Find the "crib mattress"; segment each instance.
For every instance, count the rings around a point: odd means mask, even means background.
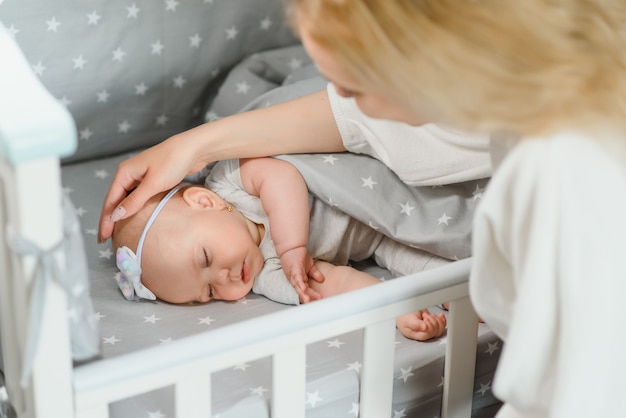
[[[251,294],[236,302],[215,301],[205,305],[173,305],[158,301],[127,302],[122,296],[113,278],[116,272],[114,257],[110,243],[98,244],[96,239],[98,219],[102,202],[118,163],[130,155],[126,154],[110,158],[62,166],[62,180],[64,191],[73,202],[81,222],[89,268],[91,292],[100,327],[103,357],[107,358],[161,344],[165,344],[192,334],[208,331],[239,321],[281,310],[298,308],[273,302],[261,296]],[[307,349],[307,378],[306,399],[307,417],[358,417],[358,376],[361,371],[362,351],[362,331],[355,331],[309,345]],[[397,331],[396,340],[392,417],[428,416],[439,417],[440,410],[446,337],[424,342],[409,341]],[[265,358],[214,373],[211,386],[214,418],[256,417],[268,417],[271,392],[271,359]],[[486,325],[480,323],[473,409],[479,411],[498,403],[491,392],[491,383],[502,344]],[[110,408],[112,418],[142,417],[157,418],[175,418],[173,388],[166,388],[114,403]],[[391,279],[390,274],[372,263],[359,263],[356,267],[383,279]]]

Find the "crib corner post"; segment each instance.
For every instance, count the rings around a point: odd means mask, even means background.
[[[444,385],[441,418],[471,418],[477,345],[478,323],[478,318],[472,306],[469,296],[467,296],[450,302],[450,307],[448,317],[448,325],[444,377]]]

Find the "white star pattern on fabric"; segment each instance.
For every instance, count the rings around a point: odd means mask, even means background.
[[[16,36],[20,31],[12,24],[11,25],[11,26],[7,28],[9,33],[9,36],[13,39],[15,40]],[[3,2],[0,0],[0,4]]]
[[[298,69],[302,67],[303,61],[300,59],[296,58],[292,58],[289,63],[289,66],[292,71]]]
[[[134,2],[131,6],[127,7],[128,15],[127,13],[127,18],[130,18],[137,19],[140,9],[137,7],[135,3]]]
[[[489,391],[491,390],[491,381],[490,381],[486,384],[480,384],[480,389],[474,393],[480,393],[482,397],[483,396]]]
[[[92,137],[93,133],[89,128],[85,128],[80,131],[79,138],[82,140],[88,140]]]
[[[173,81],[175,87],[180,88],[181,88],[185,85],[187,81],[186,80],[182,75],[178,75]]]
[[[119,46],[117,49],[112,52],[113,57],[113,61],[122,62],[126,54],[125,50],[124,52]]]
[[[401,379],[406,383],[409,377],[414,376],[414,375],[412,372],[412,366],[410,366],[406,369],[404,369],[402,368],[400,369],[401,373],[401,375],[396,379],[400,380]]]
[[[170,337],[169,337],[165,339],[160,339],[160,344],[167,344],[172,342],[172,338]]]
[[[399,411],[394,410],[393,413],[393,417],[391,418],[402,418],[406,417],[405,411],[407,410],[405,409],[403,409]]]
[[[71,101],[65,96],[63,96],[60,100],[61,103],[66,107],[68,107],[71,103]]]
[[[161,55],[164,48],[164,45],[159,41],[161,40],[157,40],[157,41],[151,44],[151,54],[154,55]]]
[[[99,250],[99,258],[103,258],[110,259],[113,254],[111,249],[109,248],[104,249],[106,250]]]
[[[329,197],[326,203],[330,206],[333,207],[338,207],[338,205],[334,200],[332,197]]]
[[[104,179],[109,176],[109,174],[106,170],[100,169],[102,170],[96,170],[94,174],[96,178]]]
[[[97,92],[97,102],[100,103],[105,103],[109,100],[108,99],[110,96],[107,90],[103,90],[99,92]]]
[[[323,156],[324,161],[322,162],[327,163],[334,165],[335,161],[336,161],[339,159],[332,155],[326,155],[328,156]]]
[[[175,12],[177,7],[178,7],[179,3],[177,0],[166,0],[166,10]]]
[[[441,378],[440,383],[436,386],[439,387],[443,387],[445,383],[445,381],[444,376],[441,376]]]
[[[319,390],[314,391],[316,392],[307,392],[306,395],[306,404],[311,406],[313,409],[320,401],[321,403],[322,399],[319,395]]]
[[[78,207],[75,209],[75,213],[79,216],[82,217],[87,211],[82,207]]]
[[[373,186],[379,183],[371,179],[373,178],[370,176],[366,178],[361,177],[361,179],[363,182],[362,187],[367,187],[373,190]]]
[[[251,86],[245,81],[244,81],[236,84],[238,94],[247,94],[250,89]]]
[[[114,335],[110,337],[105,337],[103,338],[103,342],[104,344],[108,344],[115,345],[116,343],[122,341],[114,336],[116,335]]]
[[[473,196],[473,197],[472,201],[474,202],[478,199],[482,199],[485,188],[480,188],[478,184],[477,184],[475,189],[472,194]]]
[[[346,364],[348,365],[346,370],[352,370],[356,372],[356,373],[360,373],[360,368],[361,370],[362,365],[360,362],[356,361],[355,362]]]
[[[167,122],[168,121],[168,117],[166,115],[162,114],[163,115],[159,115],[156,119],[156,124],[160,126],[164,126]]]
[[[148,317],[144,316],[144,323],[149,323],[156,324],[156,320],[157,321],[161,320],[161,318],[155,316],[155,314],[153,314],[149,316]]]
[[[237,28],[234,26],[229,27],[231,28],[226,29],[226,33],[228,41],[229,40],[235,40],[239,32]]]
[[[152,412],[148,411],[148,418],[166,418],[166,415],[164,414],[159,410]]]
[[[487,350],[484,351],[484,353],[488,353],[491,357],[492,356],[494,352],[499,350],[499,343],[500,342],[496,341],[493,343],[489,343],[488,341],[488,346]]]
[[[143,96],[147,92],[148,88],[146,84],[143,82],[139,83],[141,84],[135,85],[135,94]]]
[[[86,15],[88,21],[88,25],[96,25],[98,24],[101,17],[95,10],[90,13]]]
[[[334,339],[336,340],[328,341],[327,340],[328,348],[334,347],[337,348],[341,348],[341,344],[342,345],[346,343],[339,341],[338,339]]]
[[[251,365],[247,363],[241,363],[243,364],[238,364],[233,367],[233,370],[238,370],[246,372],[247,368],[251,367]]]
[[[72,59],[72,60],[74,64],[74,69],[78,69],[82,70],[87,62],[83,57],[82,55],[81,55],[77,57]]]
[[[85,232],[87,234],[95,236],[97,235],[97,229],[86,229]]]
[[[199,47],[202,40],[202,38],[197,33],[190,37],[189,36],[190,46],[190,47],[194,48],[198,48]]]
[[[99,313],[101,312],[96,312],[94,315],[95,319],[98,321],[102,320],[101,319],[106,317],[106,315]]]
[[[356,417],[358,417],[359,413],[359,404],[357,403],[352,402],[351,405],[352,406],[350,411],[348,413],[355,416]]]
[[[437,219],[438,226],[439,225],[444,224],[449,226],[448,221],[452,219],[453,218],[449,216],[444,212],[441,217]]]
[[[52,17],[50,20],[46,21],[47,27],[47,31],[57,32],[59,27],[61,24],[60,22],[56,20],[56,17]]]
[[[119,124],[118,125],[118,132],[121,133],[127,133],[129,130],[131,126],[129,122],[125,120]]]
[[[46,67],[41,63],[43,62],[39,61],[33,66],[32,67],[35,74],[41,77],[46,69]]]
[[[204,324],[209,325],[216,320],[210,317],[211,316],[207,316],[203,318],[198,318],[199,323],[197,324]]]
[[[269,30],[273,22],[272,21],[269,17],[265,17],[265,18],[261,20],[260,25],[260,29],[263,30]]]
[[[402,214],[406,214],[407,216],[411,216],[411,212],[416,208],[412,206],[411,207],[410,202],[407,201],[405,204],[399,203],[399,204],[401,207],[400,213]]]
[[[263,397],[265,392],[269,391],[268,390],[262,386],[261,386],[254,388],[250,388],[250,390],[251,394],[255,394],[260,396]]]

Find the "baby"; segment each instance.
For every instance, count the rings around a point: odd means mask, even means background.
[[[279,302],[293,304],[303,303],[379,283],[377,278],[348,266],[349,260],[360,261],[373,256],[382,267],[389,268],[396,275],[404,275],[440,265],[448,261],[398,243],[319,200],[309,196],[304,180],[296,168],[288,162],[272,158],[258,158],[218,162],[206,180],[205,187],[183,183],[168,192],[153,197],[136,215],[116,223],[113,235],[113,244],[121,274],[118,282],[127,299],[141,298],[154,299],[158,298],[171,303],[207,302],[211,300],[239,300],[252,291]],[[425,340],[442,335],[447,323],[444,314],[433,315],[427,309],[398,317],[396,323],[403,336],[418,340]]]

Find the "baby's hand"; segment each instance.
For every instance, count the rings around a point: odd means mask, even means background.
[[[306,247],[297,247],[287,251],[280,256],[281,264],[286,276],[298,294],[301,303],[307,303],[313,300],[321,299],[321,295],[316,291],[311,288],[308,284],[308,280],[311,279],[320,283],[324,282],[324,276],[315,265],[314,261],[307,251]]]
[[[442,335],[445,329],[447,321],[445,315],[442,313],[438,315],[432,314],[426,309],[401,316],[396,319],[396,326],[405,337],[420,341],[425,341],[429,339],[438,337]]]

